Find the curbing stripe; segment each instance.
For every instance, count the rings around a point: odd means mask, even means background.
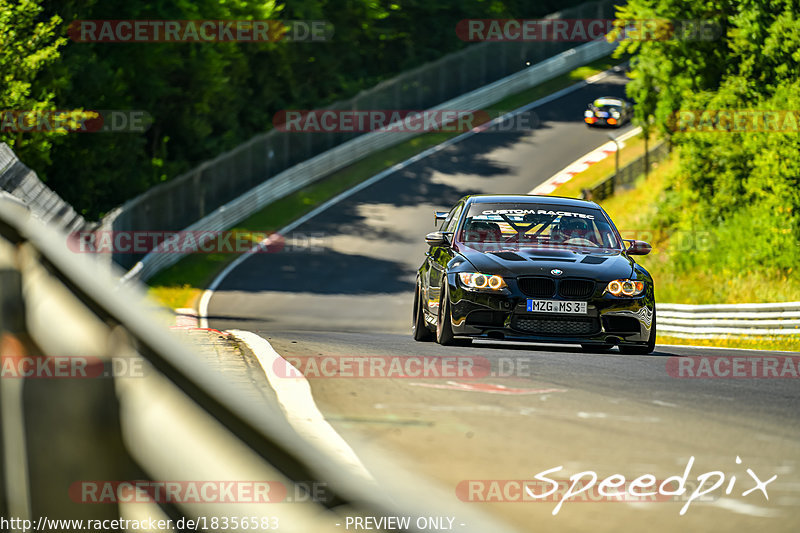
[[[238,330],[225,331],[245,344],[254,354],[276,396],[279,405],[288,421],[301,437],[335,457],[343,461],[345,467],[354,475],[369,483],[375,483],[374,479],[347,443],[326,420],[315,403],[307,379],[299,373],[299,377],[280,378],[271,371],[275,362],[283,359],[267,340],[253,332]]]

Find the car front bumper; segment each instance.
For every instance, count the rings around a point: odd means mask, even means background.
[[[452,278],[449,287],[452,328],[455,335],[462,336],[558,343],[603,344],[631,344],[640,345],[649,341],[652,330],[655,309],[652,284],[648,284],[643,296],[623,298],[604,293],[604,283],[598,282],[592,296],[583,299],[554,297],[550,298],[533,298],[520,292],[514,283],[509,283],[509,288],[501,293],[473,292],[460,287]],[[579,301],[587,301],[587,311],[586,315],[527,312],[527,299],[541,299]]]
[[[594,126],[602,126],[619,127],[622,123],[622,119],[614,119],[611,117],[607,118],[599,117],[591,117],[585,117],[584,120],[587,125]],[[609,122],[610,119],[613,122]]]

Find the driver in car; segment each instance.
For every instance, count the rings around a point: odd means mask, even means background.
[[[551,243],[556,244],[569,244],[581,246],[599,246],[597,242],[595,233],[590,220],[562,216],[551,232]]]

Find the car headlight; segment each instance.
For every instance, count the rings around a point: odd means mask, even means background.
[[[611,116],[615,118],[619,118],[620,117],[620,113],[616,111],[612,111],[611,114]]]
[[[594,115],[593,111],[589,110],[587,110],[584,112],[584,116],[586,117],[590,117],[594,116]]]
[[[618,279],[608,283],[606,290],[608,292],[615,296],[637,296],[643,293],[645,289],[645,283],[642,281],[638,281],[627,279]]]
[[[458,274],[461,283],[465,288],[478,290],[499,291],[506,287],[506,283],[502,277],[495,275],[488,275],[480,273],[475,273],[467,272]]]

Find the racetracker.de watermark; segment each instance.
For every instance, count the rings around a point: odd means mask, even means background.
[[[118,378],[141,377],[145,376],[145,367],[142,359],[117,357],[106,359],[89,356],[52,356],[48,357],[14,356],[2,355],[0,359],[0,379],[89,379],[114,377]]]
[[[621,20],[607,19],[463,19],[456,24],[456,33],[460,40],[471,42],[586,42],[604,39],[615,41],[627,40],[644,41],[710,41],[718,39],[721,34],[721,26],[717,21],[696,19],[678,20],[656,19]]]
[[[469,131],[492,132],[523,132],[538,128],[541,123],[537,114],[532,111],[504,114],[499,111],[442,109],[444,110],[404,110],[400,109],[366,110],[348,110],[320,109],[318,110],[281,110],[274,115],[273,122],[275,129],[285,132],[306,133],[331,133],[338,132],[351,133],[374,132],[414,133],[431,132],[465,132]]]
[[[674,378],[691,379],[797,379],[800,375],[800,356],[674,356],[667,359],[666,364],[667,374]]]
[[[62,133],[143,133],[153,124],[153,118],[148,112],[141,110],[0,110],[0,132],[27,133],[57,132]]]
[[[288,486],[280,481],[247,480],[231,481],[207,480],[130,480],[126,481],[108,480],[83,480],[72,483],[68,490],[70,499],[75,503],[90,504],[133,503],[183,504],[192,503],[232,504],[267,503],[295,503],[312,501],[323,503],[330,500],[331,496],[327,489],[327,483],[301,481]]]
[[[488,377],[533,377],[533,362],[531,358],[517,357],[502,357],[490,359],[479,356],[397,356],[381,355],[347,356],[287,356],[274,361],[272,369],[276,376],[282,378],[294,378],[303,377],[311,379],[367,378],[432,379],[478,379]]]
[[[131,20],[79,20],[72,22],[66,31],[73,41],[83,43],[91,42],[108,43],[206,43],[225,42],[258,43],[283,41],[292,42],[321,42],[330,41],[334,33],[334,27],[330,22],[323,20]]]
[[[792,133],[797,134],[800,130],[800,110],[770,110],[748,109],[723,109],[719,110],[678,110],[670,116],[668,122],[669,129],[676,133]]]
[[[308,252],[317,253],[323,251],[325,234],[320,232],[304,233],[295,232],[285,236],[277,233],[241,231],[143,231],[88,231],[74,232],[68,235],[67,242],[70,250],[77,253],[118,254],[175,253],[179,254],[198,253],[275,253]]]

